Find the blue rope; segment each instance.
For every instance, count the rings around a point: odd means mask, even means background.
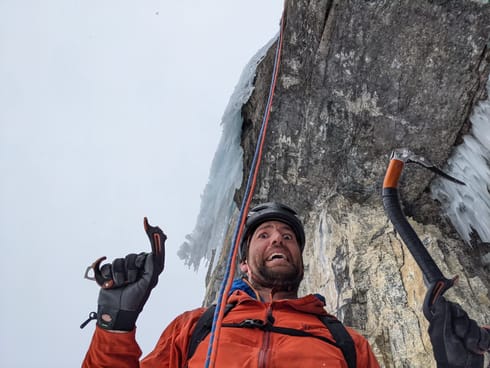
[[[282,41],[284,14],[281,20],[281,28],[277,43],[275,54],[272,78],[271,82],[265,111],[264,112],[262,123],[258,138],[250,171],[248,176],[245,193],[241,205],[238,220],[234,232],[231,248],[228,255],[225,272],[218,296],[217,303],[213,318],[209,344],[206,359],[205,368],[210,368],[211,358],[216,329],[220,311],[227,284],[231,274],[235,249],[238,245],[237,240],[240,229],[245,213],[248,212],[247,203],[251,194],[251,185],[259,158],[259,153],[261,149],[261,142],[265,133],[265,128],[271,107],[270,104],[273,97],[275,84],[274,82],[276,78],[278,70],[278,63]]]

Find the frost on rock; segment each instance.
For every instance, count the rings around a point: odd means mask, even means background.
[[[471,245],[472,234],[477,233],[482,242],[490,242],[490,117],[490,97],[477,105],[470,118],[472,124],[471,133],[463,137],[464,142],[456,148],[452,156],[448,161],[448,167],[446,171],[451,175],[465,182],[465,186],[455,184],[449,181],[440,179],[435,180],[431,188],[433,198],[440,202],[445,213],[449,218],[459,234],[467,243]],[[490,78],[486,86],[490,94]]]
[[[257,52],[251,59],[245,67],[224,112],[221,123],[222,127],[222,134],[214,157],[211,166],[209,180],[201,197],[201,205],[196,225],[192,233],[186,236],[186,240],[180,247],[178,255],[189,267],[193,266],[196,271],[203,260],[209,262],[214,249],[219,254],[231,217],[236,207],[233,198],[235,192],[241,185],[243,173],[243,164],[242,160],[243,152],[240,143],[242,123],[241,108],[248,100],[253,90],[257,66],[264,57],[267,51],[276,40],[276,36]]]

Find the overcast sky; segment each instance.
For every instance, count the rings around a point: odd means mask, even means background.
[[[1,283],[0,324],[0,367],[75,367],[80,365],[93,333],[94,322],[81,331],[79,326],[96,307],[98,289],[95,283],[82,279],[85,268],[101,255],[111,260],[131,252],[148,251],[150,247],[142,223],[144,215],[149,217],[150,224],[160,226],[168,235],[166,268],[138,323],[138,339],[144,352],[148,353],[167,324],[182,311],[200,306],[204,291],[204,269],[198,274],[186,268],[175,252],[194,227],[212,159],[221,133],[220,120],[242,70],[250,58],[278,32],[283,2],[248,0],[177,1],[137,0],[0,0],[0,243],[3,260],[0,270]]]

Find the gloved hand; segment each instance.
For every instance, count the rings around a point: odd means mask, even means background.
[[[97,322],[98,326],[108,330],[130,331],[135,327],[135,323],[138,316],[149,297],[151,291],[157,283],[159,274],[163,271],[165,254],[164,245],[167,236],[157,227],[151,227],[145,217],[145,229],[150,239],[152,247],[152,253],[129,254],[124,258],[115,259],[112,264],[105,264],[99,269],[93,268],[97,276],[99,283],[102,287],[99,293],[98,301]]]
[[[484,352],[489,351],[490,347],[490,331],[485,328],[479,327],[475,321],[469,318],[466,312],[457,304],[447,301],[443,297],[439,297],[431,307],[430,311],[430,315],[426,315],[430,323],[428,330],[433,347],[434,354],[438,368],[482,368],[484,360]]]

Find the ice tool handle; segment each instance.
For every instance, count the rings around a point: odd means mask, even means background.
[[[159,227],[154,227],[149,224],[147,218],[144,216],[144,228],[149,238],[151,244],[152,252],[151,256],[154,257],[154,266],[159,274],[164,269],[165,249],[164,247],[167,237]],[[85,277],[87,279],[96,281],[99,286],[105,289],[111,289],[114,285],[114,281],[104,278],[100,269],[100,265],[106,258],[105,256],[99,258],[91,265],[86,268]],[[94,276],[90,276],[90,271],[93,270]]]
[[[437,299],[453,286],[457,278],[449,279],[445,277],[407,220],[401,208],[398,191],[398,183],[404,167],[405,163],[416,163],[445,178],[459,184],[464,185],[464,183],[448,175],[422,157],[414,154],[409,149],[397,149],[392,152],[391,158],[384,178],[382,195],[384,208],[390,220],[406,245],[422,272],[429,289],[424,304],[424,313],[427,319],[430,315],[430,309]]]

